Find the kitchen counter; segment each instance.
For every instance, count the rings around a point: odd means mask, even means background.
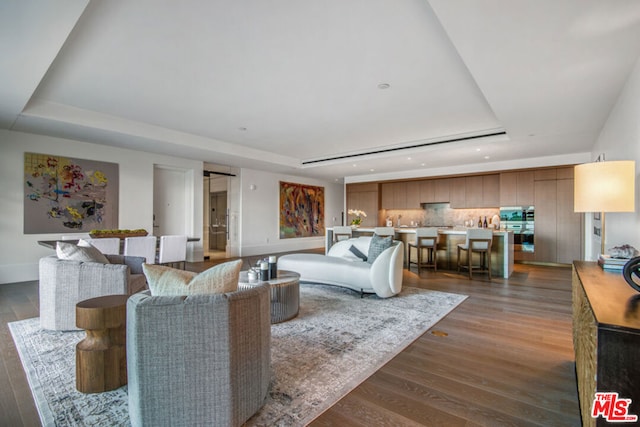
[[[509,278],[513,272],[514,255],[513,257],[514,242],[513,231],[503,231],[499,230],[494,232],[494,240],[492,246],[492,276],[498,277]],[[455,228],[444,227],[438,229],[439,236],[438,251],[438,269],[447,270],[457,270],[457,245],[466,241],[466,228],[453,227]],[[416,228],[410,227],[394,227],[395,234],[394,239],[403,241],[405,248],[405,264],[408,254],[408,243],[413,242]],[[370,235],[374,234],[375,227],[359,227],[353,229],[353,236],[356,237]],[[333,243],[333,227],[326,228],[325,239],[325,254]],[[415,250],[412,255],[415,257]]]

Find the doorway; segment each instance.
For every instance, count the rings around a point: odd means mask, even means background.
[[[227,191],[216,192],[210,193],[209,206],[209,253],[223,252],[226,253],[226,248],[228,237],[228,221],[229,215],[227,207]]]

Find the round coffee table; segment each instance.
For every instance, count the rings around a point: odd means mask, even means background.
[[[126,305],[129,295],[108,295],[80,301],[76,306],[76,326],[86,330],[86,337],[76,345],[76,388],[82,393],[96,393],[115,389],[127,384],[126,353]]]
[[[266,282],[269,283],[271,291],[271,325],[289,320],[297,316],[299,311],[299,283],[300,275],[295,272],[284,270],[277,270],[277,277]],[[241,271],[239,278],[239,285],[243,285],[248,286],[260,284],[265,282],[258,280],[249,280],[247,271]]]

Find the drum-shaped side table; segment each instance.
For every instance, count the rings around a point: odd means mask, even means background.
[[[277,278],[271,279],[266,282],[270,284],[271,304],[271,325],[289,320],[297,316],[299,311],[299,281],[300,275],[295,272],[283,270],[277,270]],[[239,285],[249,286],[259,284],[264,282],[257,280],[249,280],[247,271],[241,271],[239,279]]]
[[[115,389],[127,384],[126,353],[126,305],[129,295],[109,295],[85,300],[76,304],[76,326],[86,330],[86,337],[76,345],[76,388],[82,393],[96,393]]]

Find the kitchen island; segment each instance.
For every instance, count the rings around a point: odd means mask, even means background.
[[[496,277],[509,278],[513,272],[513,262],[514,236],[512,231],[494,231],[491,254],[492,264],[492,275]],[[466,242],[466,228],[439,228],[438,256],[437,267],[442,270],[457,270],[457,244]],[[405,265],[408,255],[408,243],[414,242],[416,229],[409,227],[394,227],[395,234],[394,239],[403,241],[405,249]],[[353,229],[353,237],[372,235],[374,231],[374,227],[359,227]],[[333,228],[326,228],[325,239],[325,254],[333,243]],[[412,251],[413,260],[417,252]]]

